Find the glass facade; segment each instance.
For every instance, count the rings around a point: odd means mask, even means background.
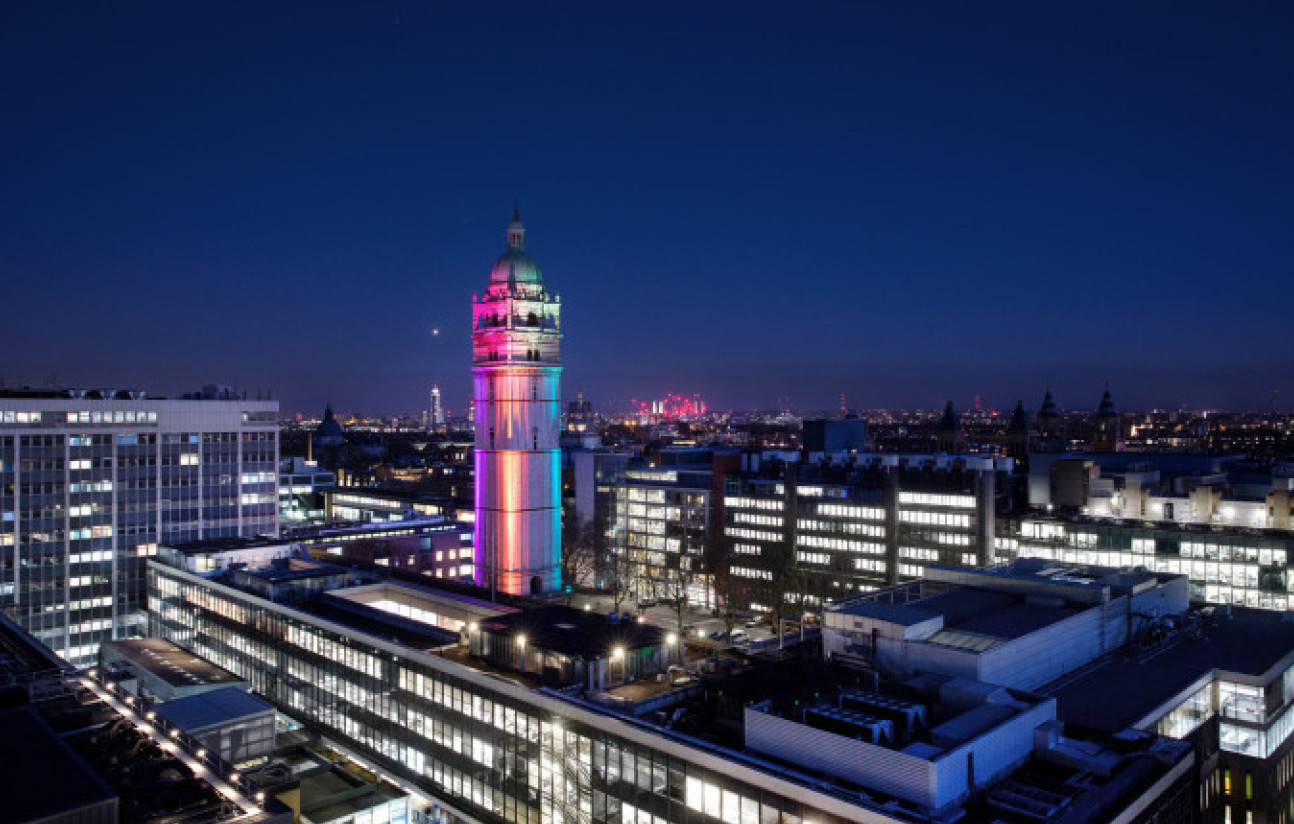
[[[609,824],[664,824],[670,822],[745,824],[824,824],[854,820],[878,820],[878,811],[742,763],[738,754],[684,742],[564,700],[510,684],[435,655],[408,649],[152,562],[149,566],[150,617],[154,634],[177,643],[248,679],[255,690],[288,714],[315,727],[472,816],[498,822],[605,822]]]
[[[710,493],[708,489],[631,482],[619,491],[624,497],[624,540],[633,572],[633,593],[637,599],[672,600],[684,595],[694,607],[713,607],[715,603],[712,585],[707,566],[707,546],[710,516]],[[674,475],[678,474],[657,469],[656,474]]]
[[[1040,557],[1070,563],[1110,566],[1143,566],[1154,571],[1186,575],[1190,579],[1192,600],[1229,604],[1282,611],[1290,608],[1294,579],[1289,573],[1289,565],[1294,556],[1294,540],[1281,535],[1185,528],[1167,529],[1117,524],[1028,518],[1008,524],[996,539],[998,557]]]

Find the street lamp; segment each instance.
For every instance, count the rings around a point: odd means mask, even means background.
[[[612,651],[612,661],[622,661],[622,671],[621,678],[622,682],[627,681],[627,663],[624,659],[624,647],[617,646]]]

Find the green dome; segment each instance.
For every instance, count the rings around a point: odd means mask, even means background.
[[[495,261],[491,271],[491,283],[520,283],[537,284],[541,283],[541,273],[536,262],[524,249],[525,228],[519,219],[519,213],[514,210],[513,220],[509,223],[507,232],[508,250]]]

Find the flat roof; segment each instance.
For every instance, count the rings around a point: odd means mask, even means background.
[[[102,648],[116,651],[124,658],[174,687],[182,687],[206,684],[226,684],[241,683],[245,680],[165,639],[112,639],[102,643]]]
[[[157,706],[157,713],[190,733],[213,726],[253,716],[274,712],[273,706],[251,694],[233,686],[163,702]]]
[[[277,560],[269,564],[255,567],[235,568],[231,571],[273,582],[293,580],[299,580],[345,574],[350,571],[345,567],[316,560],[294,557]]]
[[[517,612],[516,608],[489,602],[464,594],[415,585],[407,582],[388,580],[369,585],[329,591],[331,597],[367,605],[388,601],[423,610],[436,611],[447,607],[482,616],[489,616]]]
[[[162,548],[173,550],[187,555],[217,552],[225,552],[243,549],[281,547],[285,549],[293,549],[293,542],[267,536],[229,536],[223,537],[174,543],[162,544]]]
[[[1015,593],[976,587],[958,586],[952,589],[912,600],[903,605],[879,601],[850,604],[840,611],[846,614],[869,617],[905,626],[912,626],[942,615],[944,631],[956,631],[1008,641],[1024,636],[1075,615],[1085,607],[1066,604],[1055,605],[1030,603],[1026,593]]]
[[[460,633],[443,629],[427,623],[409,619],[371,607],[365,604],[334,597],[335,590],[323,594],[313,602],[297,606],[301,611],[375,637],[391,641],[414,650],[432,651],[460,642]]]
[[[481,622],[481,630],[488,633],[509,636],[526,635],[527,646],[590,659],[606,657],[617,647],[632,649],[663,645],[667,632],[662,628],[635,620],[611,622],[603,613],[590,612],[563,605],[547,605],[500,616]]]
[[[1019,638],[1078,614],[1084,608],[1071,605],[1055,606],[1046,606],[1027,603],[1023,598],[1016,602],[986,613],[971,616],[954,625],[955,629],[987,635],[1008,640]]]
[[[72,667],[56,655],[3,613],[0,611],[0,674],[7,675],[10,680],[37,673],[58,673],[71,671]]]
[[[895,604],[887,602],[867,602],[849,606],[839,611],[846,614],[865,618],[869,618],[903,626],[912,626],[938,617],[939,613],[906,604]]]
[[[366,784],[341,772],[337,767],[325,772],[302,778],[300,784],[301,817],[310,821],[325,822],[335,821],[392,801],[407,797],[405,793],[384,781],[373,784]]]
[[[1233,607],[1229,618],[1216,612],[1203,617],[1199,636],[1182,633],[1176,643],[1139,652],[1133,651],[1111,657],[1102,665],[1072,681],[1060,680],[1051,692],[1057,698],[1059,719],[1094,731],[1115,732],[1134,723],[1215,670],[1258,678],[1294,654],[1294,621],[1286,619],[1291,613]]]
[[[7,821],[40,820],[117,798],[116,792],[41,719],[33,709],[26,707],[0,713],[0,729],[4,729],[7,746],[0,747],[0,794],[4,799],[3,819]]]

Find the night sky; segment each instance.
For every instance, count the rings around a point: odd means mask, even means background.
[[[516,199],[528,228],[527,245],[563,302],[566,397],[581,389],[601,408],[626,408],[630,398],[699,393],[719,408],[836,407],[843,391],[851,408],[969,406],[1037,405],[1049,383],[1063,408],[1094,408],[1106,380],[1120,407],[1294,408],[1294,5],[1287,3],[586,3],[69,3],[32,1],[0,4],[0,372],[6,384],[140,387],[170,395],[215,382],[273,394],[287,411],[420,411],[434,381],[456,413],[468,398],[470,298],[484,288]]]

